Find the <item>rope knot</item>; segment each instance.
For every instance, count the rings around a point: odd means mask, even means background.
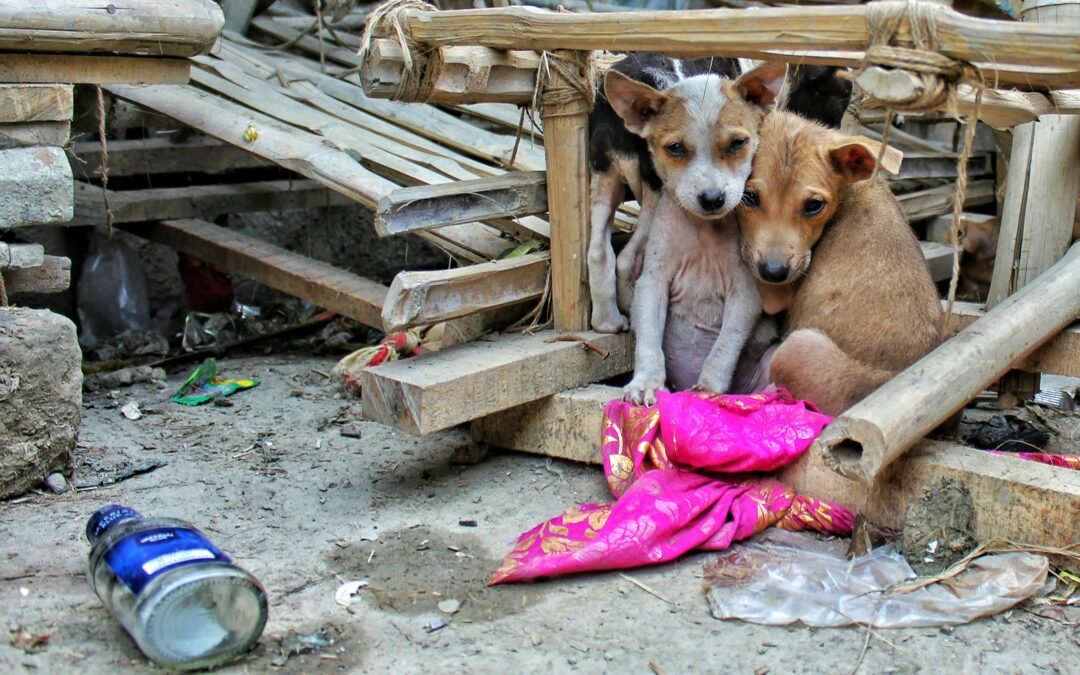
[[[369,15],[365,25],[364,35],[358,53],[362,63],[367,63],[373,37],[395,36],[403,56],[404,66],[400,82],[391,99],[408,102],[424,102],[431,96],[443,66],[444,60],[441,48],[419,42],[412,38],[403,22],[401,14],[404,10],[438,11],[434,5],[418,0],[392,0],[380,6]]]
[[[855,80],[866,93],[895,110],[911,112],[923,112],[953,106],[957,84],[975,73],[969,64],[940,53],[937,20],[947,9],[945,5],[923,0],[880,0],[866,5],[869,45],[859,72],[855,76]]]
[[[544,51],[541,56],[533,98],[533,108],[539,110],[543,116],[552,116],[553,109],[575,101],[583,102],[587,111],[591,111],[595,103],[599,75],[592,52],[580,52],[576,51],[558,52]],[[574,114],[578,111],[568,111],[560,114]],[[552,78],[553,72],[559,78]]]

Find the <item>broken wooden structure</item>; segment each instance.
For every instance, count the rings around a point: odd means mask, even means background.
[[[588,236],[587,104],[565,79],[611,62],[604,50],[658,50],[679,56],[724,55],[858,66],[868,45],[866,7],[837,7],[577,14],[515,8],[437,12],[406,9],[397,14],[414,52],[438,49],[441,67],[418,89],[402,44],[391,34],[376,34],[364,59],[356,55],[362,40],[345,25],[321,31],[305,18],[255,17],[248,33],[265,44],[227,31],[208,54],[191,57],[190,83],[183,86],[105,86],[114,99],[169,118],[206,135],[176,144],[153,139],[110,143],[110,171],[145,172],[146,157],[180,167],[275,164],[296,174],[275,184],[269,181],[108,192],[114,218],[123,227],[387,331],[490,315],[510,306],[519,316],[538,303],[549,302],[552,329],[473,342],[434,354],[370,368],[362,376],[365,415],[415,433],[429,433],[469,422],[478,441],[584,461],[598,461],[600,410],[619,390],[594,384],[632,370],[632,336],[590,333],[585,247]],[[827,465],[821,444],[783,475],[802,492],[847,503],[887,525],[899,525],[908,503],[942,475],[966,481],[976,499],[978,532],[1055,545],[1073,544],[1072,524],[1080,514],[1080,476],[948,444],[922,443],[888,467],[871,486],[842,477]],[[941,52],[971,64],[1001,89],[986,89],[977,110],[981,120],[996,128],[1045,123],[1051,110],[1069,120],[1080,108],[1071,87],[1080,87],[1080,28],[981,20],[942,9],[937,16]],[[458,266],[442,271],[403,271],[388,287],[206,222],[223,212],[347,202],[369,206],[381,236],[416,235],[445,250]],[[959,148],[939,132],[956,125],[948,119],[912,116],[902,129],[890,129],[890,142],[905,148],[907,161],[893,185],[905,210],[926,234],[924,246],[935,280],[950,278],[953,252],[927,222],[951,210]],[[1080,332],[1071,327],[1053,336],[1048,328],[1014,352],[996,354],[983,380],[1010,367],[1080,376]],[[1016,171],[1002,217],[1042,199],[1046,182],[1067,193],[1069,179],[1037,182],[1023,177],[1047,169],[1030,159],[1043,155],[1020,127],[1009,172]],[[980,135],[967,166],[966,208],[995,204],[994,145]],[[92,167],[81,179],[76,192],[76,223],[101,222],[105,194]],[[985,308],[960,303],[951,320],[956,329],[978,322]],[[860,115],[861,133],[881,135],[883,118],[871,109]],[[965,115],[976,111],[974,90],[960,86],[956,108]],[[1013,236],[1000,259],[1020,260],[1031,245]],[[618,214],[616,230],[632,230],[637,206],[628,203]],[[409,88],[424,91],[423,104],[386,101]],[[1023,226],[1003,229],[1033,239],[1044,226],[1028,219]],[[95,144],[78,144],[73,152],[95,168]],[[533,239],[541,245],[524,256],[506,258],[507,253]],[[1001,512],[1002,495],[1017,507]],[[1061,258],[1060,246],[1042,258]],[[1010,291],[1029,279],[1020,274]]]

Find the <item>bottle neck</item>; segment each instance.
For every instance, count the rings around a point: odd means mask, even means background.
[[[108,530],[119,523],[129,520],[143,518],[140,513],[128,507],[117,505],[108,505],[95,512],[88,521],[85,533],[89,542],[93,544]]]

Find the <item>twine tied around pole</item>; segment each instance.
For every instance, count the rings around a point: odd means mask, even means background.
[[[565,52],[552,52],[546,51],[541,54],[533,96],[532,107],[540,112],[542,117],[561,116],[579,114],[579,110],[562,110],[566,105],[575,101],[583,101],[587,111],[591,111],[595,103],[599,77],[592,52],[569,51]],[[553,74],[557,74],[559,78],[553,78]]]
[[[947,334],[958,284],[961,251],[959,230],[968,180],[967,169],[981,106],[984,84],[975,66],[939,53],[938,17],[951,10],[945,5],[923,0],[879,0],[866,5],[868,44],[864,60],[852,79],[871,97],[885,105],[887,114],[882,136],[882,146],[874,172],[875,178],[888,142],[889,133],[897,112],[925,112],[944,108],[950,112],[956,112],[957,88],[961,82],[970,82],[975,90],[974,106],[966,122],[963,147],[958,159],[957,178],[953,200],[950,239],[953,249],[953,264],[944,318],[938,336],[943,340]],[[909,90],[887,88],[891,71],[902,71],[907,74],[896,81],[911,85]]]
[[[369,15],[365,25],[364,35],[358,52],[361,62],[367,63],[372,41],[375,36],[388,35],[395,36],[403,55],[404,66],[400,81],[392,99],[407,102],[424,102],[430,97],[443,67],[444,58],[440,47],[420,43],[411,37],[401,15],[404,10],[437,11],[435,6],[420,0],[392,0],[379,7]]]

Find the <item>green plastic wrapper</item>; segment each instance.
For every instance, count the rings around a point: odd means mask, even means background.
[[[228,396],[237,391],[254,387],[261,383],[256,379],[226,379],[216,377],[216,358],[207,358],[186,380],[177,392],[170,400],[183,405],[196,406],[218,398]]]

